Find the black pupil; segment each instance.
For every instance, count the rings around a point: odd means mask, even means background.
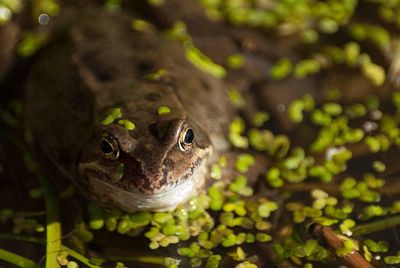
[[[101,147],[102,152],[105,154],[109,154],[113,152],[113,148],[111,144],[107,141],[106,140],[102,140],[100,145]]]
[[[192,129],[188,129],[186,132],[185,136],[184,141],[186,144],[191,144],[193,142],[194,138],[194,134]]]

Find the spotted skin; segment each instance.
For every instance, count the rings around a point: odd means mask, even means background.
[[[65,34],[45,49],[31,75],[27,87],[27,122],[41,151],[81,185],[90,198],[105,206],[115,206],[129,212],[140,210],[170,210],[197,193],[203,187],[209,163],[228,147],[226,136],[229,123],[234,113],[226,95],[226,86],[222,81],[202,72],[185,59],[180,43],[169,40],[158,31],[139,32],[131,28],[132,17],[122,14],[114,14],[92,8],[81,15],[69,16],[69,22],[64,24]],[[118,150],[118,157],[114,160],[102,150],[101,143],[105,134],[114,141],[113,149]],[[108,125],[101,124],[111,108],[120,108],[121,116]],[[194,139],[187,150],[182,150],[180,145],[188,128],[193,131]],[[123,124],[118,124],[118,119],[127,120],[135,125],[133,130],[126,129]],[[165,74],[159,79],[148,79],[153,74],[162,69]],[[157,111],[160,106],[167,106],[171,112],[160,115]]]

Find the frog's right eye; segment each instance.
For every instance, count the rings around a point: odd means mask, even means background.
[[[119,156],[119,147],[117,142],[114,137],[109,134],[104,134],[100,142],[100,149],[103,155],[106,159],[112,160],[116,160]]]

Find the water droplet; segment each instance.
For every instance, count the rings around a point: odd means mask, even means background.
[[[378,128],[378,124],[374,122],[368,121],[367,121],[363,124],[363,128],[365,132],[369,133],[377,129]]]
[[[12,13],[10,9],[6,7],[0,7],[0,22],[3,21],[9,21],[7,20],[11,19]]]
[[[285,112],[286,108],[284,104],[281,104],[277,105],[277,111],[283,113],[281,112]]]
[[[47,15],[49,14],[40,14],[38,18],[38,23],[41,25],[47,25],[50,19],[51,18]]]

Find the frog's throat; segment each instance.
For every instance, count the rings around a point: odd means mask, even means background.
[[[127,212],[141,211],[145,210],[158,211],[170,211],[175,209],[180,204],[186,201],[192,197],[198,194],[203,187],[207,173],[207,161],[202,161],[202,163],[196,168],[191,176],[179,184],[167,187],[160,192],[153,194],[147,194],[137,191],[126,191],[110,184],[94,176],[88,176],[89,191],[92,197],[97,201],[107,206],[111,204]]]

